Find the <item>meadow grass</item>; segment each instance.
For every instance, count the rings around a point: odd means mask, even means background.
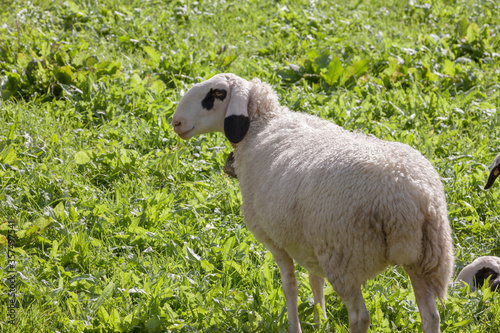
[[[193,84],[221,72],[232,72],[247,79],[258,77],[274,86],[283,105],[326,118],[348,129],[411,145],[425,155],[438,171],[445,186],[458,270],[478,256],[500,254],[499,184],[488,191],[483,190],[493,158],[500,150],[500,5],[494,0],[404,1],[194,1],[84,0],[60,2],[14,0],[0,3],[0,259],[1,264],[0,332],[286,332],[287,316],[278,269],[271,256],[245,228],[240,211],[241,200],[237,181],[224,175],[222,168],[231,148],[221,133],[205,135],[184,142],[176,136],[169,124],[179,98]],[[401,268],[390,268],[362,288],[371,319],[370,332],[421,332],[418,312],[409,279]],[[469,294],[467,289],[452,283],[448,299],[439,304],[443,332],[500,332],[500,298],[486,288]],[[304,332],[314,332],[312,295],[305,270],[296,266],[299,288],[299,315]],[[330,286],[326,288],[328,327],[334,332],[348,332],[347,310]],[[16,277],[16,320],[12,325],[7,317],[11,276]],[[9,273],[9,248],[16,259],[15,273]],[[9,246],[8,235],[16,232],[15,242]],[[14,231],[8,227],[8,220],[15,223]]]

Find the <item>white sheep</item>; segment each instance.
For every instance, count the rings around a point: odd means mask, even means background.
[[[489,277],[489,286],[492,291],[496,291],[500,284],[500,258],[493,256],[484,256],[476,259],[470,264],[463,268],[459,274],[457,280],[467,284],[470,286],[470,291],[473,291],[477,288],[481,288]]]
[[[308,271],[315,304],[320,304],[325,320],[324,285],[326,277],[347,307],[351,332],[367,332],[370,320],[362,295],[361,287],[367,279],[373,278],[389,265],[401,265],[410,276],[419,308],[424,332],[440,332],[440,318],[436,305],[436,297],[445,298],[454,267],[453,247],[443,186],[437,173],[428,161],[418,152],[405,144],[385,141],[359,133],[350,132],[326,120],[300,112],[293,112],[280,105],[276,94],[270,86],[255,78],[249,82],[233,74],[219,74],[206,81],[194,85],[181,99],[172,120],[174,131],[183,139],[210,132],[223,132],[234,146],[234,168],[238,177],[243,201],[241,209],[248,229],[270,250],[279,267],[288,311],[289,332],[301,332],[297,307],[298,289],[294,271],[294,260]]]
[[[487,181],[487,183],[484,188],[485,190],[490,188],[493,184],[500,173],[500,154],[498,154],[495,158],[492,164],[490,171],[489,177]]]

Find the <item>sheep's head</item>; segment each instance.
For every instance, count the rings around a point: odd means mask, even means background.
[[[172,124],[176,133],[182,138],[186,140],[196,135],[212,132],[223,132],[232,143],[238,143],[243,139],[249,128],[248,105],[251,83],[233,74],[218,74],[210,79],[195,85],[184,95],[178,105],[172,120]]]
[[[489,279],[489,286],[492,291],[499,291],[500,283],[500,258],[492,256],[484,256],[476,259],[471,263],[463,268],[458,275],[457,280],[469,284],[471,292],[477,288],[481,288]]]
[[[498,154],[494,160],[493,164],[492,164],[489,177],[487,183],[484,188],[484,189],[488,189],[492,186],[496,179],[500,174],[500,154]]]

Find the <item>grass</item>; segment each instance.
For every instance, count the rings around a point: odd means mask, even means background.
[[[463,0],[435,1],[279,1],[275,2],[92,0],[59,3],[14,1],[0,3],[0,204],[1,284],[0,331],[5,332],[282,332],[287,330],[287,318],[278,269],[270,255],[245,228],[239,209],[241,202],[237,181],[225,177],[221,169],[231,148],[221,134],[209,134],[184,142],[176,136],[169,123],[180,96],[193,84],[221,72],[232,72],[248,79],[258,77],[274,86],[284,105],[326,118],[350,129],[409,144],[426,155],[439,172],[445,186],[458,270],[478,256],[500,254],[499,184],[488,191],[482,190],[493,158],[500,150],[500,7],[496,1]],[[372,321],[371,332],[419,332],[421,327],[414,296],[406,274],[394,267],[365,285],[363,291]],[[500,298],[486,289],[471,294],[455,283],[440,310],[443,332],[498,332],[500,328]],[[10,325],[7,315],[10,286],[8,279],[8,222],[15,221],[15,239],[16,322]],[[304,332],[314,332],[310,288],[305,271],[297,266],[299,286],[299,314]],[[348,332],[347,310],[329,285],[326,290],[328,323],[331,331]]]

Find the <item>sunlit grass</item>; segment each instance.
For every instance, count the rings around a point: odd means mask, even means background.
[[[268,251],[246,230],[240,211],[241,200],[237,181],[224,175],[222,168],[231,149],[221,133],[206,135],[184,142],[173,133],[170,123],[178,99],[191,85],[220,72],[232,72],[248,79],[258,77],[274,86],[283,105],[327,118],[346,128],[411,145],[423,153],[437,169],[445,186],[458,270],[478,256],[500,254],[499,185],[483,191],[490,164],[500,149],[500,70],[500,6],[494,1],[383,2],[299,1],[263,2],[259,1],[104,1],[31,2],[17,1],[0,3],[0,206],[1,282],[0,332],[286,332],[287,317],[278,269]],[[410,281],[401,268],[391,268],[364,286],[363,292],[372,321],[371,332],[417,332],[422,329]],[[469,294],[459,285],[453,284],[443,306],[438,304],[444,332],[498,332],[500,328],[500,302],[498,296],[485,289]],[[7,253],[8,219],[16,221],[16,325],[7,323],[8,278]],[[330,285],[326,290],[328,322],[317,331],[348,332],[347,310]],[[312,298],[306,272],[297,266],[299,289],[299,314],[304,332],[314,332]]]

